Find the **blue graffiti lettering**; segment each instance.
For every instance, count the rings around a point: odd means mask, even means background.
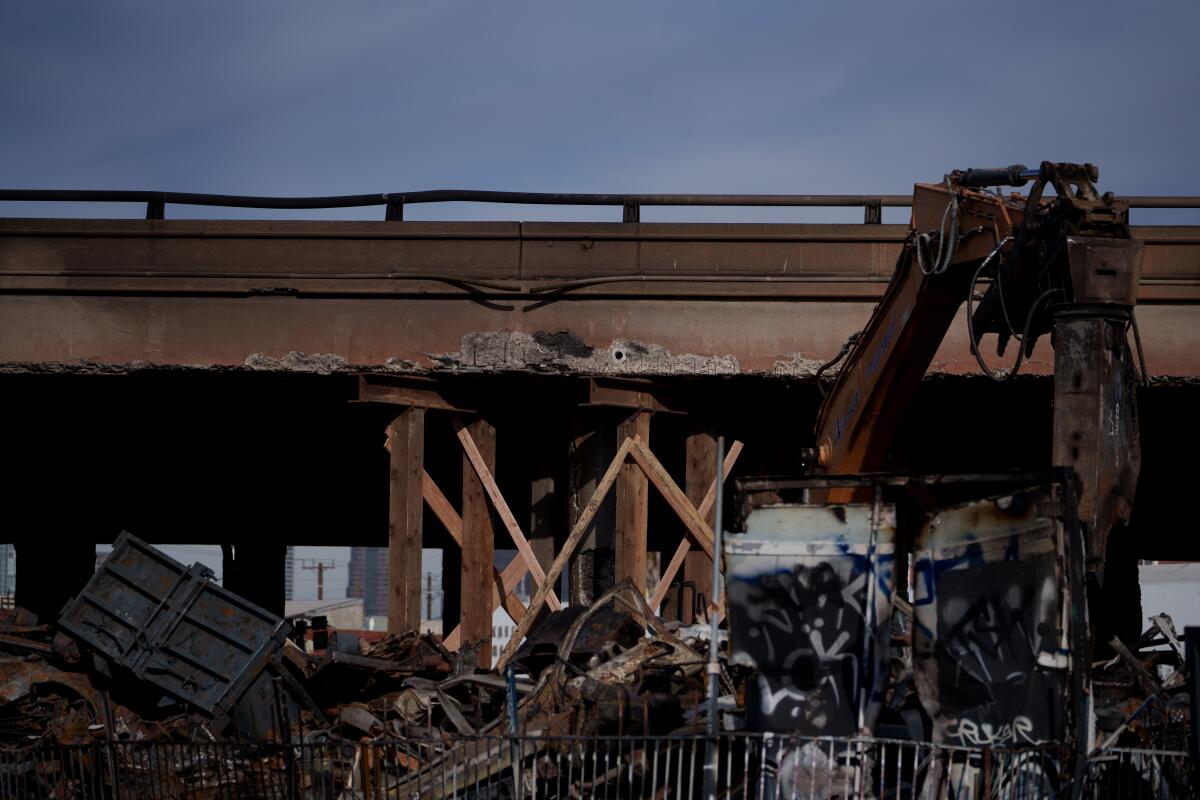
[[[850,400],[849,404],[846,410],[836,422],[834,432],[833,440],[834,446],[838,445],[856,410],[861,399],[861,389],[856,389]]]

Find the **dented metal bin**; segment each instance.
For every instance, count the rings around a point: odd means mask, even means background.
[[[824,506],[776,503],[753,508],[746,518],[744,534],[729,534],[724,549],[732,661],[753,667],[758,672],[747,687],[747,716],[752,730],[798,732],[807,735],[850,735],[873,725],[886,672],[887,642],[894,581],[895,512],[892,506],[863,504]]]
[[[199,564],[186,567],[126,531],[116,540],[113,550],[81,592],[68,603],[59,621],[59,628],[84,645],[136,677],[209,714],[227,716],[281,648],[290,630],[290,624],[215,584],[210,570]]]

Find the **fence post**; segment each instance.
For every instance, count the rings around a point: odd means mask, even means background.
[[[120,798],[120,788],[117,779],[115,758],[116,754],[114,741],[115,737],[115,730],[112,720],[111,707],[108,690],[101,692],[102,707],[104,714],[104,721],[106,732],[105,741],[104,756],[107,762],[107,768],[110,784],[114,798]]]
[[[723,436],[718,436],[717,441],[715,465],[715,481],[716,491],[714,499],[712,570],[710,590],[711,599],[708,614],[710,625],[710,637],[707,669],[708,685],[708,708],[706,757],[704,766],[705,780],[704,797],[708,800],[715,800],[717,791],[719,762],[719,749],[717,745],[719,706],[718,702],[719,684],[721,671],[718,657],[719,645],[719,607],[721,576],[721,559],[723,520],[723,486],[725,441]]]

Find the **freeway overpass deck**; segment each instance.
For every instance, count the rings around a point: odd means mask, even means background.
[[[542,372],[584,375],[727,375],[808,376],[865,322],[893,267],[907,227],[878,224],[782,224],[228,221],[199,220],[2,219],[0,223],[0,366],[7,371],[124,371],[149,367],[336,372]],[[1138,312],[1149,372],[1160,379],[1200,377],[1200,303],[1200,226],[1141,226],[1134,232],[1147,245]],[[976,373],[961,323],[953,327],[933,366],[934,373]],[[1052,351],[1044,342],[1026,367],[1034,373],[1051,371]]]

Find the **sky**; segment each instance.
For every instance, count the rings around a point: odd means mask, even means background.
[[[1102,189],[1122,194],[1200,194],[1199,48],[1200,2],[978,2],[939,0],[828,2],[563,2],[408,0],[164,3],[159,0],[0,3],[0,188],[128,189],[266,195],[313,195],[412,191],[442,188],[615,193],[908,193],[914,181],[938,180],[948,169],[1058,160],[1100,165]],[[444,204],[406,208],[407,219],[619,219],[620,209]],[[644,209],[642,220],[861,221],[860,209]],[[0,216],[141,216],[145,207],[0,203]],[[381,219],[382,208],[270,214],[276,217]],[[172,206],[168,217],[251,217],[264,212]],[[1162,213],[1152,221],[1183,222],[1200,218],[1200,210]],[[345,548],[302,554],[347,562]],[[885,208],[885,221],[905,221],[906,210]]]
[[[294,553],[295,565],[293,581],[294,598],[298,600],[316,599],[318,594],[316,566],[318,562],[326,564],[323,578],[324,584],[324,595],[327,600],[346,597],[350,548],[339,546],[297,546]],[[222,577],[223,564],[221,549],[216,545],[172,545],[156,544],[157,547],[179,562],[189,565],[198,562],[212,570],[219,581]],[[436,575],[441,574],[441,550],[424,549],[422,573],[431,572]],[[112,550],[112,543],[97,543],[97,554],[103,556]],[[511,556],[511,551],[499,551],[500,558],[505,565]]]
[[[914,181],[936,180],[951,168],[1049,160],[1090,161],[1101,166],[1101,187],[1122,194],[1196,194],[1200,169],[1191,148],[1200,131],[1200,58],[1192,40],[1200,24],[1200,5],[1193,2],[857,2],[463,2],[432,0],[160,3],[143,0],[47,2],[0,4],[0,185],[9,188],[114,188],[271,195],[312,195],[459,188],[575,192],[908,193]],[[405,210],[408,219],[618,219],[620,210],[430,204]],[[861,220],[861,210],[643,209],[643,219]],[[141,206],[95,209],[7,203],[0,215],[141,215]],[[255,216],[263,212],[171,207],[168,216]],[[382,208],[306,213],[310,216],[379,219]]]

